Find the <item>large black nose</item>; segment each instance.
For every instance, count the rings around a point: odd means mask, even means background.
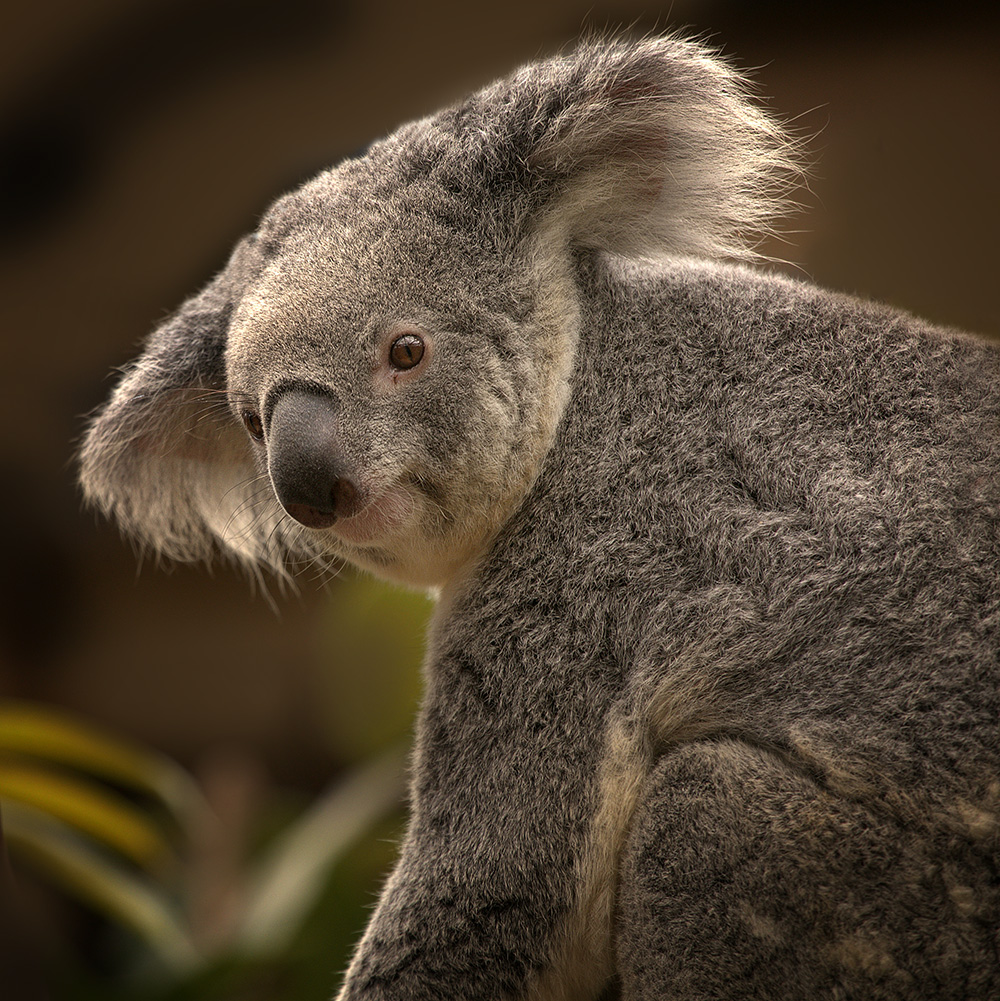
[[[361,507],[360,490],[355,476],[344,459],[336,434],[337,403],[333,398],[319,392],[304,390],[288,390],[279,397],[271,413],[268,430],[268,468],[277,497],[288,514],[303,525],[312,528],[327,528],[339,518],[354,515]]]

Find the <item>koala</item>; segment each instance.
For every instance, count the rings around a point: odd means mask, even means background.
[[[795,178],[796,146],[752,98],[743,77],[701,43],[672,37],[586,41],[573,51],[526,67],[440,113],[403,127],[274,203],[215,279],[158,327],[87,430],[81,457],[85,496],[145,546],[180,561],[228,556],[283,573],[300,562],[354,566],[436,595],[413,755],[408,833],[342,986],[340,1001],[663,1000],[1000,998],[1000,350],[996,344],[773,272],[754,258],[758,239],[779,217]]]

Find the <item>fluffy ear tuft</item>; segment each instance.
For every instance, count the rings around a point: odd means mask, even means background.
[[[775,220],[788,212],[790,194],[801,180],[796,145],[770,116],[751,99],[749,82],[704,45],[673,36],[632,43],[621,40],[586,43],[569,55],[529,66],[473,98],[466,110],[475,109],[479,130],[497,165],[512,159],[548,191],[546,222],[575,244],[641,258],[669,255],[748,259],[764,235],[773,232]]]
[[[106,408],[95,417],[87,432],[81,452],[81,481],[87,501],[112,518],[142,545],[168,557],[185,561],[211,558],[216,548],[216,535],[227,535],[227,522],[234,512],[226,513],[221,501],[229,487],[254,475],[245,444],[239,441],[224,397],[204,388],[156,385],[140,364],[127,375]]]
[[[229,318],[253,263],[251,238],[239,244],[228,266],[205,290],[189,300],[152,334],[142,355],[126,370],[109,403],[94,417],[86,433],[80,455],[82,488],[88,501],[117,522],[142,545],[168,557],[183,560],[209,559],[220,547],[246,560],[268,559],[262,548],[274,538],[275,513],[269,490],[260,490],[256,465],[247,438],[233,417],[225,387],[225,348]]]

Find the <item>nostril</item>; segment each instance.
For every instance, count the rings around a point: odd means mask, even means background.
[[[290,502],[283,505],[286,511],[294,520],[307,527],[317,529],[327,528],[331,526],[338,520],[338,516],[331,512],[325,512],[309,505]]]
[[[350,517],[358,512],[360,492],[354,481],[347,477],[340,477],[335,480],[329,492],[329,498],[324,497],[318,506],[300,501],[283,501],[283,505],[288,514],[297,521],[306,526],[315,529],[328,528],[341,518]]]
[[[349,477],[341,477],[336,480],[331,490],[331,499],[333,510],[337,517],[349,517],[357,513],[359,492],[354,482]]]

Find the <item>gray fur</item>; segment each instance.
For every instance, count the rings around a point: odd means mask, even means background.
[[[740,78],[698,44],[672,39],[588,44],[569,56],[530,66],[450,109],[400,131],[277,202],[219,277],[159,329],[90,430],[82,454],[87,496],[155,550],[186,559],[221,550],[281,568],[289,559],[350,560],[387,577],[439,590],[413,765],[412,818],[402,853],[348,974],[343,999],[594,998],[606,990],[630,999],[966,998],[1000,996],[1000,653],[1000,352],[995,346],[880,307],[722,260],[750,256],[754,238],[776,213],[792,164],[780,131],[746,99]],[[333,527],[306,527],[282,512],[267,472],[351,487],[326,513]],[[425,358],[406,372],[389,363],[391,344],[405,332],[425,338]],[[255,443],[240,424],[245,411],[262,414],[266,438]],[[298,453],[296,426],[330,442]]]

